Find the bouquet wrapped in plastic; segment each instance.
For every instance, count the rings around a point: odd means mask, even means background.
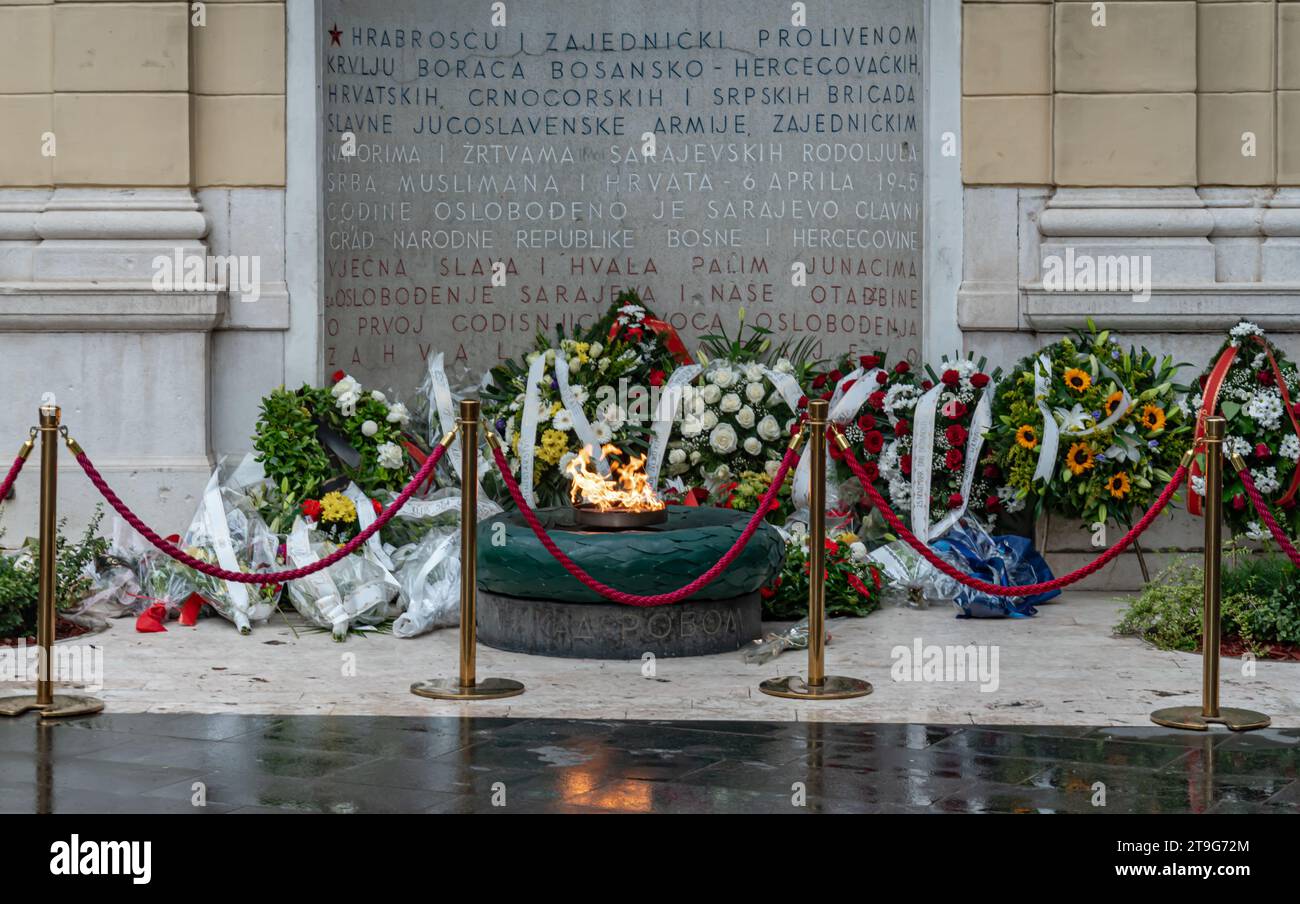
[[[390,617],[390,606],[399,597],[399,586],[385,567],[363,552],[345,557],[327,568],[291,582],[287,586],[288,598],[296,610],[311,623],[330,630],[336,642],[345,640],[350,629],[358,625],[376,625]],[[296,518],[286,543],[286,557],[295,568],[313,564],[336,550],[338,546],[313,529],[303,518]]]
[[[889,604],[914,608],[927,608],[936,603],[953,601],[963,588],[957,582],[940,571],[902,540],[895,540],[872,551],[869,557],[877,566],[884,579],[883,600]]]
[[[1004,586],[1020,586],[1049,580],[1053,577],[1046,562],[1028,538],[1015,535],[992,536],[975,517],[966,516],[930,545],[947,561],[971,577]],[[953,601],[965,617],[1026,617],[1036,614],[1036,605],[1059,596],[1059,590],[1023,597],[1004,597],[978,591],[963,585],[957,585],[959,589]]]

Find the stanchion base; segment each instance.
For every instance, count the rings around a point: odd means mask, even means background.
[[[1149,716],[1153,722],[1161,726],[1180,729],[1206,731],[1210,724],[1221,724],[1233,731],[1249,731],[1268,727],[1271,721],[1269,716],[1255,711],[1233,708],[1221,708],[1218,717],[1204,716],[1201,707],[1191,706],[1165,708],[1154,712]]]
[[[771,696],[794,699],[811,699],[830,700],[855,698],[872,694],[873,688],[871,684],[863,680],[840,676],[826,676],[823,684],[816,686],[810,685],[800,676],[787,676],[781,678],[764,680],[759,687],[760,691]]]
[[[458,678],[444,678],[413,683],[410,688],[411,693],[427,698],[446,700],[485,700],[506,698],[522,694],[526,688],[522,683],[510,679],[494,678],[481,679],[474,685],[467,687],[461,686]]]
[[[18,716],[33,710],[38,711],[42,719],[71,717],[95,714],[104,709],[104,702],[96,698],[82,695],[54,694],[50,704],[41,704],[35,695],[0,698],[0,716]]]

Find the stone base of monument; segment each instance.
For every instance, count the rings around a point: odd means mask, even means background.
[[[758,592],[728,599],[689,601],[660,607],[637,607],[608,603],[574,603],[545,599],[528,599],[479,591],[477,609],[478,641],[504,651],[569,658],[636,660],[649,653],[657,658],[709,655],[737,651],[761,635],[761,602]]]
[[[477,635],[485,644],[508,651],[577,658],[638,659],[648,652],[662,658],[734,652],[760,636],[761,602],[758,591],[778,573],[784,559],[784,541],[774,527],[763,523],[746,546],[722,573],[682,603],[647,608],[611,603],[572,577],[540,543],[518,513],[503,513],[479,523]],[[540,509],[537,514],[553,540],[581,567],[605,583],[629,593],[648,596],[672,592],[708,570],[738,541],[751,514],[726,509],[669,506],[663,523],[616,531],[589,531],[577,522],[571,506]]]

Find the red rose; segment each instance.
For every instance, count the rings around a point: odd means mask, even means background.
[[[837,543],[829,538],[824,541],[826,551],[832,554],[837,554],[839,551],[839,547]]]
[[[896,436],[900,437],[908,435],[911,431],[911,427],[909,422],[901,418],[894,426],[894,432]]]
[[[901,472],[906,476],[910,476],[912,469],[912,456],[909,454],[900,455],[899,464]]]
[[[945,457],[945,465],[950,470],[957,470],[962,464],[964,456],[960,449],[949,449]]]
[[[803,395],[798,399],[797,407],[801,409],[807,407],[808,403],[808,396]]]
[[[888,375],[882,371],[876,374],[876,378],[877,382],[882,385],[888,381]]]
[[[995,464],[989,464],[984,467],[983,472],[984,479],[993,480],[999,480],[1001,475],[1000,468]]]
[[[941,380],[945,385],[952,386],[957,385],[960,381],[960,375],[957,370],[950,369],[943,372]]]
[[[949,509],[957,509],[962,505],[963,499],[961,494],[954,492],[948,497],[947,502]]]
[[[928,380],[924,380],[921,384],[922,391],[929,391],[934,385],[932,381]]]
[[[974,374],[971,378],[972,385],[977,388],[983,388],[991,381],[988,375],[981,372]]]
[[[829,374],[829,379],[837,383],[843,378],[843,375],[839,369],[833,369]]]
[[[649,376],[649,382],[652,387],[659,387],[663,385],[665,374],[664,370],[652,370]]]
[[[955,447],[964,444],[968,436],[966,428],[959,424],[953,424],[948,427],[945,432],[946,439],[950,445]]]
[[[1257,381],[1264,385],[1273,385],[1274,381],[1274,377],[1271,371],[1267,370],[1261,370],[1257,375]]]
[[[1244,496],[1240,493],[1233,495],[1231,502],[1233,509],[1237,511],[1243,510],[1246,506],[1246,501]]]
[[[876,421],[874,417],[870,415],[863,415],[858,418],[857,425],[864,433],[875,428],[876,424]]]
[[[953,399],[944,404],[941,409],[943,416],[949,419],[957,420],[963,417],[967,412],[967,406],[959,400]]]
[[[777,592],[776,588],[774,587],[764,587],[760,589],[760,594],[763,599],[771,599],[776,596]]]
[[[343,379],[346,375],[343,370],[336,370],[332,375],[332,381],[336,383]]]
[[[828,377],[824,374],[819,374],[812,380],[812,387],[815,389],[821,389],[826,383]]]
[[[1263,443],[1258,443],[1254,450],[1255,457],[1261,459],[1267,458],[1271,454],[1267,445]]]
[[[381,514],[383,510],[382,504],[376,498],[371,500],[374,513],[377,515]]]
[[[881,361],[879,356],[872,354],[874,355],[865,355],[860,357],[859,362],[861,367],[866,370],[870,370],[879,367]]]
[[[1001,505],[1000,500],[995,495],[989,495],[985,501],[985,510],[989,512],[995,512],[1000,511]]]
[[[869,396],[867,401],[870,406],[877,410],[883,410],[884,406],[885,393],[881,391],[877,391]]]
[[[318,520],[322,512],[322,506],[320,500],[311,499],[303,500],[302,507],[302,514],[307,518],[314,520]]]
[[[864,448],[871,454],[876,454],[880,452],[884,444],[883,435],[880,431],[870,431],[864,437]]]
[[[846,582],[864,597],[870,597],[871,592],[865,584],[855,574],[849,574]]]
[[[863,470],[870,482],[875,482],[879,476],[879,469],[875,462],[868,461],[863,466]]]
[[[910,365],[905,361],[899,361],[894,368],[894,372],[900,375],[908,373],[910,369]]]

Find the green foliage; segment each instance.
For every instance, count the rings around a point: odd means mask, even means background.
[[[1251,557],[1237,557],[1223,574],[1222,621],[1224,636],[1238,635],[1248,649],[1262,654],[1271,643],[1300,644],[1300,572],[1286,560],[1277,556]],[[1116,634],[1140,637],[1161,649],[1191,651],[1199,649],[1201,641],[1203,570],[1189,559],[1183,557],[1164,571],[1131,602],[1115,629]]]
[[[38,543],[29,540],[16,556],[0,556],[0,637],[27,636],[35,632],[39,587],[40,552]],[[104,514],[102,505],[98,505],[79,540],[72,544],[64,535],[66,517],[59,522],[56,543],[56,608],[63,609],[72,608],[88,595],[92,586],[92,579],[86,572],[86,567],[108,551],[108,541],[97,534]]]
[[[826,540],[825,610],[828,617],[845,616],[865,616],[879,608],[881,596],[881,577],[874,565],[854,558],[850,544],[857,541],[856,535],[841,534],[839,540]],[[788,544],[786,559],[780,574],[769,587],[762,588],[763,618],[773,620],[797,620],[808,616],[809,558],[803,541],[796,539]]]
[[[331,407],[328,390],[304,386],[295,393],[281,387],[262,400],[260,416],[256,426],[254,448],[268,478],[275,484],[290,490],[299,500],[312,497],[332,474],[331,460],[317,438],[318,419],[314,412],[327,410]]]

